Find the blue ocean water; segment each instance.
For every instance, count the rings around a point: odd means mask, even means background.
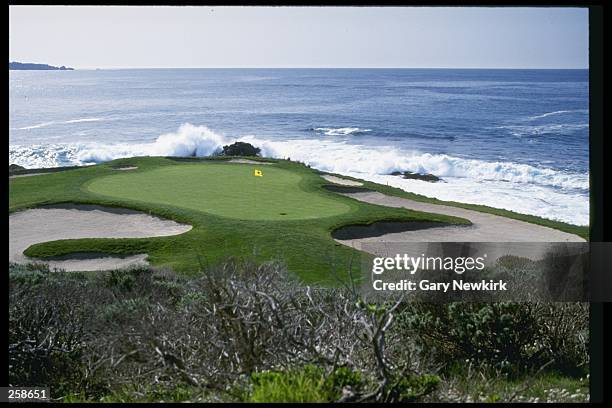
[[[9,71],[9,162],[31,167],[44,167],[94,163],[136,155],[209,155],[223,145],[240,139],[260,146],[266,155],[303,161],[319,169],[355,176],[441,199],[488,205],[582,225],[589,224],[589,185],[588,70],[464,70],[442,69],[152,69],[130,70]],[[435,184],[388,175],[396,169],[430,173],[443,177],[444,182]]]

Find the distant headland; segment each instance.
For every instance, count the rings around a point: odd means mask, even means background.
[[[58,67],[45,64],[29,63],[9,62],[9,70],[74,70],[74,68],[66,67],[64,66]]]

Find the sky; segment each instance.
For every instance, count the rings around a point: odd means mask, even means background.
[[[184,68],[259,67],[282,68],[296,67],[447,68],[588,68],[588,8],[380,7],[225,7],[25,6],[9,6],[9,60],[71,66],[75,68]]]

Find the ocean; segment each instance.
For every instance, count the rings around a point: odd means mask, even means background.
[[[589,224],[589,127],[588,70],[344,69],[129,69],[123,70],[9,71],[9,162],[32,168],[92,164],[136,155],[205,156],[238,139],[261,147],[263,155],[302,161],[318,169],[366,179],[439,199],[487,205],[579,225]],[[432,183],[389,175],[393,170],[432,173],[444,181]]]

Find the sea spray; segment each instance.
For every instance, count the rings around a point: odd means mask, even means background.
[[[488,205],[582,225],[588,224],[588,197],[589,181],[588,174],[575,173],[511,162],[466,159],[444,154],[432,154],[386,146],[377,146],[349,143],[345,140],[322,139],[282,140],[272,140],[250,135],[231,137],[215,132],[207,127],[185,123],[174,132],[162,134],[150,143],[127,143],[105,144],[90,143],[23,146],[14,145],[9,148],[9,161],[29,168],[92,164],[131,156],[188,156],[205,157],[220,151],[223,145],[232,143],[237,140],[250,143],[260,148],[263,156],[297,160],[323,171],[337,173],[393,186],[409,191],[446,200]],[[442,178],[447,182],[434,185],[417,180],[406,180],[388,175],[394,171],[407,171],[433,174]]]

